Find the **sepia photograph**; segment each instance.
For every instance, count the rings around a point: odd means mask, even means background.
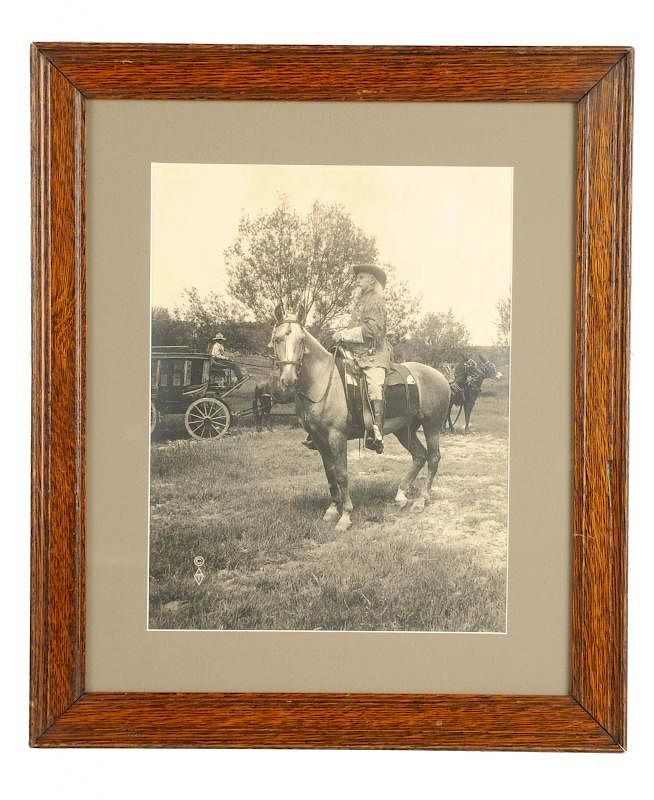
[[[151,164],[151,239],[150,474],[148,628],[152,630],[409,631],[506,634],[507,603],[509,423],[513,234],[513,168],[499,167],[189,164]]]

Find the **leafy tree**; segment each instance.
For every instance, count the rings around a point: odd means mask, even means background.
[[[220,329],[226,337],[226,351],[228,355],[232,353],[239,354],[267,354],[267,346],[271,336],[271,325],[267,322],[256,322],[231,319],[225,322]]]
[[[181,319],[176,315],[171,313],[167,308],[156,306],[152,308],[151,317],[152,345],[156,346],[167,345],[179,345],[194,346],[194,332],[193,325],[187,321]]]
[[[310,321],[318,328],[326,327],[350,307],[355,283],[349,265],[359,262],[376,263],[377,249],[374,237],[368,236],[354,224],[350,216],[341,205],[315,202],[307,216],[302,218],[288,206],[287,198],[282,198],[280,205],[271,212],[252,218],[246,215],[241,218],[236,239],[225,252],[230,293],[249,309],[259,321],[272,319],[274,308],[279,302],[290,308],[303,302]]]
[[[184,290],[184,298],[182,307],[176,311],[180,318],[189,323],[193,331],[194,345],[203,350],[219,329],[224,333],[223,328],[230,322],[239,322],[245,319],[246,310],[239,304],[213,291],[202,297],[195,286]]]
[[[389,264],[385,264],[384,268],[387,275],[387,282],[385,290],[385,295],[387,314],[387,330],[389,340],[393,345],[397,345],[407,339],[415,330],[419,316],[421,299],[419,295],[414,295],[409,289],[408,283],[397,278],[395,268]]]
[[[350,216],[340,204],[324,205],[316,200],[303,225],[305,271],[300,277],[300,284],[303,288],[300,299],[304,304],[308,314],[312,314],[313,324],[319,328],[324,328],[340,314],[350,309],[357,281],[350,267],[356,263],[377,263],[377,247],[374,237],[368,236],[354,224]]]
[[[510,344],[511,318],[511,296],[508,294],[499,300],[496,305],[497,315],[495,324],[496,326],[496,335],[495,344],[498,346],[508,348]]]
[[[458,361],[461,357],[465,356],[470,345],[470,333],[464,324],[457,320],[451,309],[446,313],[427,313],[418,324],[410,340],[403,343],[398,349],[398,356],[404,360],[414,360],[437,367],[447,363]]]

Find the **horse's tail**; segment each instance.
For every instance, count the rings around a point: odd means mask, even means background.
[[[452,394],[450,384],[441,372],[429,366],[414,362],[407,362],[405,366],[409,369],[418,384],[420,401],[420,412],[419,416],[431,430],[441,430],[447,420],[451,406],[451,400]]]

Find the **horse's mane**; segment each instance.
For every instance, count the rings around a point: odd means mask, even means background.
[[[312,345],[315,348],[320,352],[329,355],[329,351],[325,348],[315,336],[313,336],[307,328],[303,326],[305,336],[305,340],[308,340]]]

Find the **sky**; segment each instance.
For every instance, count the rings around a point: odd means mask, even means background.
[[[496,302],[510,292],[512,266],[513,170],[509,167],[415,167],[178,164],[153,163],[152,168],[151,303],[173,309],[182,303],[183,288],[196,287],[202,296],[212,290],[222,294],[228,291],[223,251],[236,239],[238,221],[245,212],[251,216],[274,209],[284,194],[292,208],[304,216],[315,201],[342,204],[360,229],[376,238],[380,263],[392,263],[399,279],[406,280],[412,293],[421,296],[422,311],[444,312],[450,310],[469,328],[473,345],[492,344],[496,334]]]

